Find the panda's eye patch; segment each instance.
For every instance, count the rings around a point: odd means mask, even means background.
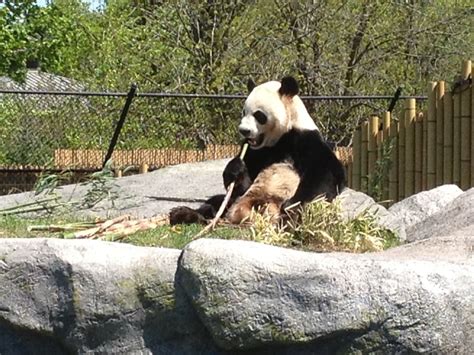
[[[255,111],[253,115],[259,124],[264,125],[267,121],[267,117],[264,113],[260,111]]]

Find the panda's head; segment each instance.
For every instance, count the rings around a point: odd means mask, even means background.
[[[292,77],[284,77],[281,82],[275,81],[271,81],[257,86],[249,80],[248,87],[250,93],[245,102],[243,112],[243,116],[239,125],[239,132],[246,140],[252,149],[259,149],[275,145],[282,136],[293,128],[301,129],[316,130],[317,128],[314,122],[308,113],[301,99],[297,96],[299,89],[297,81]]]

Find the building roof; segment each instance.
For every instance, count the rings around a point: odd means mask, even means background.
[[[28,69],[26,75],[25,83],[19,83],[8,77],[4,76],[0,77],[0,89],[9,90],[18,90],[41,91],[85,91],[85,86],[71,79],[61,76],[44,72],[39,69]]]

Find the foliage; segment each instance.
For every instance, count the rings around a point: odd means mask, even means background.
[[[375,169],[373,173],[369,175],[368,180],[368,194],[377,201],[381,201],[383,194],[383,189],[387,184],[389,173],[393,163],[391,159],[392,151],[396,147],[395,142],[395,137],[389,137],[384,140],[382,146],[380,147],[381,151],[380,157],[375,163]]]
[[[250,239],[268,244],[301,248],[316,251],[345,251],[356,252],[379,251],[397,244],[397,238],[393,232],[378,225],[375,214],[365,211],[351,220],[342,216],[340,204],[336,201],[331,203],[320,197],[306,206],[296,214],[284,225],[274,225],[266,215],[255,214],[254,223],[250,229],[251,233]]]
[[[404,94],[423,94],[428,80],[452,78],[457,74],[460,60],[472,57],[473,25],[472,7],[468,0],[438,2],[430,1],[290,1],[259,2],[244,0],[197,2],[178,0],[166,2],[143,2],[124,0],[111,0],[101,9],[92,9],[82,0],[56,0],[41,8],[33,0],[23,1],[7,1],[0,9],[0,72],[18,80],[24,79],[26,61],[39,60],[42,70],[76,79],[95,91],[100,89],[126,91],[132,82],[137,82],[141,91],[200,93],[242,93],[249,76],[260,82],[292,74],[301,81],[302,93],[315,95],[392,94],[399,85],[404,86]],[[200,142],[221,142],[236,138],[234,127],[239,116],[241,102],[179,101],[160,100],[153,108],[153,113],[139,106],[132,108],[136,114],[125,128],[137,135],[148,125],[157,125],[160,134],[154,134],[140,143],[146,146],[169,146],[178,140],[183,147],[196,146]],[[387,107],[352,101],[328,103],[309,103],[309,108],[325,136],[342,144],[348,144],[353,129],[362,119]],[[97,142],[85,143],[80,133],[66,136],[74,145],[97,146]],[[111,116],[91,115],[86,118],[101,127]]]
[[[114,183],[114,176],[112,168],[112,160],[108,160],[101,171],[95,172],[88,177],[87,181],[82,184],[83,186],[87,186],[86,192],[81,201],[81,206],[85,208],[92,208],[101,201],[108,200],[112,202],[112,206],[114,206],[114,200],[116,200],[118,196],[118,185]]]

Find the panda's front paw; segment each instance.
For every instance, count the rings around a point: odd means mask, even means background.
[[[226,188],[233,182],[234,182],[246,174],[247,170],[245,163],[238,157],[236,157],[229,162],[225,168],[224,172],[223,173],[224,184]]]
[[[206,224],[206,220],[201,214],[194,210],[188,207],[184,206],[172,208],[169,214],[170,225],[183,224],[192,224],[197,223],[202,224]]]

